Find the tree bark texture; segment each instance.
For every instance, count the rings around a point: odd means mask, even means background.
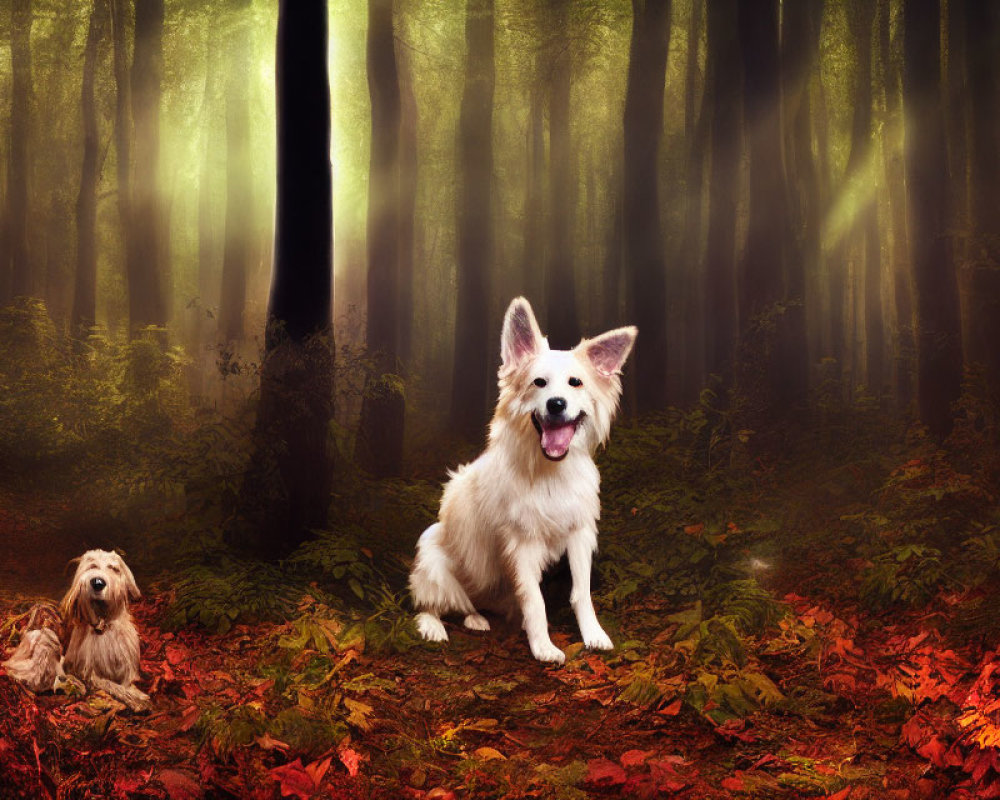
[[[253,207],[253,180],[250,145],[250,100],[246,75],[251,67],[250,52],[250,2],[242,0],[233,7],[227,39],[228,53],[225,98],[226,162],[226,202],[219,335],[222,342],[240,342],[244,336],[244,314],[246,303],[247,282],[252,251],[250,242],[255,230]]]
[[[659,156],[663,123],[663,99],[670,34],[670,0],[632,0],[633,19],[624,114],[624,176],[623,214],[626,270],[629,276],[629,301],[631,315],[641,334],[636,347],[634,370],[636,378],[636,406],[639,413],[667,406],[667,318],[666,269],[662,226],[660,221]]]
[[[130,325],[133,331],[149,326],[164,327],[167,322],[166,296],[161,255],[163,214],[160,199],[160,106],[163,69],[163,46],[164,0],[136,0],[134,54],[131,75],[131,97],[135,142],[135,159],[132,189],[130,226],[133,234],[127,237],[127,268],[129,288]]]
[[[580,339],[580,332],[574,269],[573,227],[577,195],[573,165],[573,152],[570,131],[570,105],[572,82],[572,50],[570,44],[570,0],[550,0],[555,33],[548,101],[549,113],[549,240],[546,279],[546,330],[553,347],[567,349],[575,346]]]
[[[992,3],[981,3],[965,0],[967,28],[966,67],[969,96],[974,99],[969,105],[969,169],[972,234],[970,252],[972,301],[970,311],[971,323],[970,360],[983,365],[991,395],[1000,399],[1000,155],[997,144],[1000,133],[1000,119],[995,100],[998,90],[997,53],[1000,48],[1000,10]]]
[[[404,396],[398,373],[399,268],[401,96],[393,29],[393,0],[369,0],[367,47],[368,84],[371,103],[371,139],[367,231],[368,270],[367,275],[367,344],[373,367],[366,381],[356,448],[357,461],[380,477],[398,474],[401,468],[404,414]]]
[[[962,357],[957,283],[948,235],[947,182],[947,159],[941,91],[940,54],[940,0],[904,0],[903,13],[904,41],[903,92],[906,123],[905,159],[910,243],[916,293],[917,394],[920,419],[936,437],[944,437],[950,432],[953,421],[951,406],[961,393]]]
[[[493,262],[492,202],[493,186],[492,174],[493,166],[492,125],[495,75],[494,52],[494,0],[466,0],[466,75],[460,111],[458,142],[459,160],[457,298],[455,344],[450,417],[461,433],[473,437],[481,436],[487,416],[493,367],[496,361],[489,324],[490,273]]]
[[[77,251],[71,328],[75,334],[84,335],[96,323],[97,248],[96,241],[97,189],[100,171],[100,135],[95,102],[95,81],[99,51],[110,25],[110,13],[107,0],[93,0],[85,48],[81,92],[81,103],[83,134],[83,151],[80,186],[76,205]]]
[[[327,445],[333,393],[333,347],[331,323],[333,243],[332,172],[330,157],[331,110],[328,71],[328,13],[326,0],[279,0],[276,67],[277,122],[277,192],[275,256],[255,438],[256,455],[240,496],[240,512],[227,529],[228,542],[273,559],[284,557],[308,537],[310,531],[328,524],[330,461]]]
[[[708,61],[711,123],[710,140],[711,162],[709,180],[709,211],[705,265],[705,347],[707,372],[721,377],[724,386],[731,382],[737,322],[735,262],[736,254],[736,213],[741,145],[741,69],[739,43],[737,36],[737,5],[735,0],[707,0],[707,57]]]
[[[33,280],[28,241],[28,219],[30,156],[29,147],[31,116],[32,74],[30,39],[33,20],[32,0],[11,0],[11,22],[10,35],[11,57],[11,88],[9,156],[7,176],[8,243],[10,256],[11,297],[26,296],[33,292]]]

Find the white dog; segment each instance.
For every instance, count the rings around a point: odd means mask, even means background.
[[[118,553],[91,549],[80,557],[72,583],[62,601],[61,610],[68,637],[62,666],[66,672],[79,678],[90,688],[103,690],[135,711],[149,708],[149,697],[134,686],[139,677],[139,637],[129,612],[129,600],[138,598],[140,593],[131,571]]]
[[[590,594],[591,561],[597,546],[597,521],[599,517],[599,474],[592,458],[597,446],[606,442],[621,393],[620,372],[638,334],[634,326],[616,329],[590,340],[585,339],[571,351],[550,350],[527,301],[519,297],[510,304],[503,323],[498,403],[490,425],[488,447],[479,458],[453,472],[442,497],[439,520],[421,535],[410,579],[418,630],[425,639],[442,642],[448,637],[439,615],[451,612],[463,613],[466,628],[487,631],[489,623],[475,608],[506,609],[516,597],[532,654],[537,660],[563,663],[565,655],[550,639],[540,581],[544,569],[567,554],[573,585],[570,599],[586,647],[609,650],[614,646],[597,619]]]

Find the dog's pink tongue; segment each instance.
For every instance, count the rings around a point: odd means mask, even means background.
[[[575,424],[571,423],[550,427],[542,426],[541,441],[542,448],[550,458],[560,458],[565,455],[568,450],[575,432]]]

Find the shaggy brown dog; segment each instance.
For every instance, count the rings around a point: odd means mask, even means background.
[[[139,637],[130,615],[128,606],[129,600],[138,598],[140,593],[131,571],[118,553],[92,549],[79,558],[73,581],[60,606],[68,638],[62,666],[66,672],[79,678],[90,688],[102,690],[135,711],[148,710],[150,697],[134,686],[139,677]]]

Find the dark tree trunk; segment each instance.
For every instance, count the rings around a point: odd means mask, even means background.
[[[743,70],[744,114],[748,146],[748,228],[739,286],[741,336],[738,383],[748,400],[747,411],[751,418],[772,415],[777,411],[802,402],[804,394],[799,359],[785,365],[782,359],[782,344],[789,341],[785,275],[787,232],[787,201],[783,162],[780,105],[780,56],[777,0],[740,5],[738,15]]]
[[[399,169],[401,102],[393,29],[393,0],[369,0],[369,23],[367,41],[368,84],[371,101],[371,142],[367,231],[368,270],[367,275],[367,343],[374,370],[367,377],[357,440],[357,460],[379,477],[399,474],[402,464],[404,401],[397,355],[400,311],[398,306],[400,178]]]
[[[546,330],[553,347],[564,349],[574,347],[580,339],[579,317],[577,308],[572,231],[576,201],[576,190],[573,171],[573,154],[570,133],[570,103],[572,80],[572,51],[570,45],[569,0],[550,0],[553,12],[553,24],[556,31],[549,89],[549,249],[546,274]]]
[[[480,437],[487,413],[492,368],[496,362],[489,331],[489,295],[490,273],[493,261],[492,220],[492,173],[493,167],[492,124],[495,71],[494,58],[494,0],[466,0],[466,75],[460,113],[458,147],[459,159],[457,300],[454,362],[450,416],[458,431],[469,437]]]
[[[807,310],[806,282],[819,276],[821,255],[821,200],[818,171],[813,151],[813,109],[810,86],[819,52],[819,39],[824,0],[805,0],[785,5],[782,16],[783,91],[784,112],[787,123],[786,136],[787,188],[790,197],[786,270],[788,306],[785,311],[786,323],[781,343],[781,356],[789,382],[783,393],[792,405],[803,402],[808,383],[809,343],[806,320],[810,312],[819,311],[814,302]]]
[[[885,95],[886,120],[883,129],[886,183],[889,207],[891,240],[890,260],[896,321],[895,339],[893,343],[896,404],[901,409],[909,409],[913,401],[914,354],[913,288],[908,246],[905,189],[902,149],[903,132],[902,127],[900,69],[899,54],[890,35],[890,0],[879,0],[878,21],[878,38],[881,56],[882,79]]]
[[[304,540],[311,530],[325,527],[328,518],[330,469],[327,438],[332,411],[333,380],[332,301],[332,173],[330,159],[331,110],[328,71],[328,13],[326,0],[279,0],[276,66],[277,120],[277,193],[274,264],[255,439],[256,455],[243,487],[240,512],[227,529],[227,541],[270,558],[282,558]]]
[[[250,240],[255,231],[253,207],[253,182],[250,146],[249,94],[247,76],[251,68],[250,25],[250,0],[240,0],[233,8],[233,21],[229,29],[225,107],[226,139],[226,205],[220,312],[219,317],[219,336],[222,342],[241,342],[244,336],[244,314],[246,302],[247,281],[251,256]]]
[[[740,63],[737,33],[737,5],[735,0],[708,0],[707,12],[708,37],[707,56],[708,62],[711,123],[710,143],[711,159],[709,182],[709,211],[705,266],[705,311],[704,318],[706,369],[709,374],[719,375],[724,386],[731,383],[737,320],[735,285],[736,231],[736,211],[741,151],[740,130],[741,120]]]
[[[1000,133],[1000,114],[997,110],[997,54],[1000,49],[1000,9],[993,3],[966,0],[967,28],[966,64],[969,94],[971,98],[969,127],[970,197],[972,232],[971,246],[972,278],[970,358],[984,366],[988,385],[994,398],[1000,398],[1000,155],[997,144]]]
[[[166,299],[161,260],[162,234],[162,214],[159,179],[159,111],[163,65],[162,41],[164,17],[164,0],[135,0],[135,36],[134,57],[131,75],[131,95],[135,142],[135,163],[131,213],[132,236],[127,237],[127,267],[129,287],[130,326],[133,331],[149,326],[164,327],[167,321]]]
[[[32,85],[30,36],[33,19],[31,0],[12,0],[10,37],[11,53],[11,87],[10,130],[7,178],[8,239],[10,252],[11,296],[27,296],[33,292],[33,276],[29,259],[28,228],[30,109]]]
[[[978,97],[970,89],[972,76],[967,74],[966,0],[948,0],[945,15],[946,32],[944,46],[942,89],[945,109],[945,134],[948,157],[950,224],[954,230],[965,231],[970,229],[969,182],[968,175],[970,139],[972,132],[969,128],[970,118],[979,102],[970,103],[970,98]],[[969,237],[960,235],[952,240],[953,257],[959,268],[959,292],[968,291],[970,281],[962,280],[966,260]],[[979,17],[987,26],[986,31],[972,33],[973,37],[984,34],[988,40],[989,13]],[[972,4],[987,10],[992,3]],[[973,21],[977,20],[977,11],[973,10]]]
[[[905,158],[910,242],[916,291],[917,349],[917,388],[920,419],[936,437],[944,437],[950,432],[953,422],[951,407],[961,392],[962,358],[957,285],[947,228],[947,159],[941,91],[940,58],[940,0],[904,0],[903,13],[904,43],[903,93],[906,122]]]
[[[633,19],[624,114],[624,196],[623,213],[626,268],[629,276],[630,314],[642,334],[636,348],[634,371],[636,382],[636,405],[639,412],[661,409],[667,406],[667,316],[666,271],[663,236],[660,217],[659,174],[659,154],[663,123],[663,99],[670,34],[670,0],[632,0]]]
[[[680,247],[680,268],[682,272],[682,293],[685,319],[684,330],[681,397],[687,405],[696,401],[700,390],[704,385],[704,328],[700,311],[704,308],[704,294],[700,270],[703,229],[702,201],[706,146],[709,120],[707,81],[700,81],[699,56],[699,44],[704,23],[705,0],[693,0],[687,31],[687,54],[685,74],[685,138],[688,148],[685,167],[685,185],[684,232]],[[698,99],[699,83],[702,96]]]
[[[75,335],[85,336],[96,320],[96,289],[97,267],[96,232],[97,192],[100,170],[100,149],[98,120],[95,103],[95,79],[100,46],[106,34],[110,19],[107,0],[94,0],[90,18],[84,54],[81,100],[83,131],[83,155],[80,187],[76,205],[77,253],[71,328]]]

